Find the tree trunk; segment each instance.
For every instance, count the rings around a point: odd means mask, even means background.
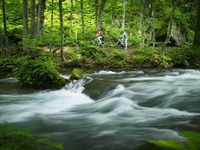
[[[130,12],[128,16],[128,25],[129,23],[128,27],[130,30],[131,27],[133,14],[133,7],[132,7],[134,4],[133,0],[130,0],[130,4],[131,8],[130,6]]]
[[[84,19],[83,6],[83,0],[81,0],[81,13],[82,27],[82,32],[84,35],[85,30],[84,32]]]
[[[46,0],[39,0],[38,5],[37,11],[38,9],[37,14],[37,26],[36,33],[36,37],[40,37],[42,35],[43,31],[44,16],[44,12],[46,7],[45,4],[46,6]]]
[[[36,37],[39,37],[41,34],[41,29],[40,31],[41,26],[40,28],[41,16],[41,10],[42,12],[41,7],[41,1],[43,0],[39,0],[37,7],[37,24],[36,33]]]
[[[8,38],[7,25],[6,18],[6,14],[5,10],[6,12],[5,5],[5,0],[2,0],[2,8],[3,22],[4,32],[4,36],[2,38],[2,43],[6,42],[5,43],[5,50],[4,52],[4,47],[2,50],[4,54],[8,60],[9,63],[11,63],[10,55],[10,51]],[[3,43],[2,45],[4,45]]]
[[[73,8],[74,10],[73,6],[74,8],[73,4],[73,0],[71,0],[71,7],[70,20],[70,29],[69,34],[71,37],[72,33],[72,27],[73,13]]]
[[[50,5],[52,5],[51,12],[51,21],[50,34],[50,53],[52,50],[52,32],[53,24],[53,20],[54,6],[54,0],[52,0],[52,4]]]
[[[28,7],[27,0],[23,0],[23,49],[24,53],[29,54],[28,47]]]
[[[2,34],[3,32],[0,28],[0,42],[2,53],[2,57],[5,58],[6,56],[6,52],[4,51],[3,40],[3,35]]]
[[[99,11],[98,24],[98,28],[101,27],[102,27],[103,14],[104,12],[106,0],[101,0],[100,10]]]
[[[41,14],[42,12],[41,17],[41,26],[40,24],[41,28],[41,36],[43,33],[44,21],[45,17],[44,14],[46,7],[46,0],[42,0],[42,9]]]
[[[126,10],[125,12],[126,8],[125,5],[126,7],[126,0],[123,0],[123,7],[122,20],[122,27],[121,27],[123,31],[125,28],[125,14]]]
[[[99,5],[98,0],[95,0],[95,19],[96,25],[96,29],[98,29],[98,9]]]
[[[170,18],[168,23],[167,36],[167,37],[162,46],[164,48],[165,48],[167,44],[168,44],[171,37],[171,33],[173,20],[175,12],[175,0],[173,0],[172,3],[172,9]]]
[[[6,52],[5,50],[6,55],[6,59],[7,57],[9,64],[11,62],[10,55],[10,51],[8,37],[7,27],[6,16],[5,9],[6,11],[5,6],[5,0],[2,0],[2,6],[3,14],[3,18],[4,32],[4,37]]]
[[[197,12],[196,19],[195,34],[193,42],[193,45],[197,45],[200,46],[200,29],[199,31],[200,23],[200,0],[196,0]]]
[[[36,37],[39,37],[41,34],[40,26],[41,18],[41,11],[42,13],[41,6],[42,8],[41,4],[42,2],[41,1],[43,0],[39,0],[37,8],[37,26],[36,33]]]
[[[6,52],[4,48],[4,42],[5,32],[6,34],[5,30],[7,30],[6,27],[6,23],[5,8],[5,0],[2,0],[2,11],[3,25],[4,27],[3,32],[0,27],[0,42],[2,50],[2,56],[5,57],[6,57]]]
[[[28,7],[27,0],[23,0],[23,32],[24,36],[27,36],[28,34]]]
[[[146,24],[146,0],[142,0],[141,3],[141,28],[140,26],[141,30],[141,46],[143,47],[145,43],[145,38]]]
[[[35,22],[36,24],[35,19],[35,0],[31,0],[31,31],[30,35],[31,33],[31,38],[35,38],[36,31],[35,26],[36,26]]]
[[[154,43],[153,44],[153,47],[155,47],[155,23],[154,25],[155,21],[155,0],[151,0],[150,5],[151,9],[150,24],[150,42]]]
[[[167,36],[167,37],[162,46],[162,51],[161,60],[164,61],[165,51],[166,45],[169,43],[171,36],[172,25],[175,12],[175,0],[173,0],[172,3],[172,9],[170,18],[168,23]]]
[[[64,61],[64,54],[63,50],[64,40],[64,34],[63,21],[62,6],[62,0],[59,0],[59,10],[60,20],[60,24],[61,38],[61,49],[60,47],[61,60]]]

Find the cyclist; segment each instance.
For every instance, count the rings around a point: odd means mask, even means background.
[[[124,49],[128,49],[127,48],[128,43],[127,45],[128,37],[125,31],[122,31],[122,34],[121,39],[118,40],[117,44],[119,44],[119,43],[126,48]]]

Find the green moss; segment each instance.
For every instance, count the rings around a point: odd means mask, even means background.
[[[21,85],[29,87],[38,88],[58,88],[62,87],[66,84],[66,80],[62,77],[60,75],[56,68],[56,66],[51,57],[46,54],[40,54],[42,55],[37,58],[24,57],[18,60],[20,65],[16,68],[14,70],[14,74],[19,80]]]
[[[77,80],[81,78],[82,78],[82,70],[75,68],[74,68],[71,73],[70,78],[70,79],[74,79]]]

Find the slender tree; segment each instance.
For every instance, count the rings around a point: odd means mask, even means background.
[[[163,48],[166,47],[167,44],[169,43],[171,36],[172,25],[174,17],[176,4],[175,0],[172,0],[172,8],[170,18],[168,24],[167,33],[167,37],[162,46]]]
[[[42,35],[43,31],[44,17],[44,13],[46,6],[46,0],[39,0],[37,10],[37,24],[36,33],[36,37],[40,37]]]
[[[84,16],[83,9],[84,11],[83,6],[83,0],[81,0],[81,15],[82,29],[82,33],[86,32],[84,30]]]
[[[4,48],[4,43],[5,45],[4,41],[5,33],[5,28],[8,28],[6,27],[6,23],[5,8],[5,0],[2,0],[2,9],[1,7],[2,11],[2,13],[3,23],[2,21],[4,29],[1,29],[0,27],[0,43],[2,51],[2,56],[5,57],[6,57],[6,52]]]
[[[24,36],[27,36],[28,34],[28,7],[27,0],[23,0],[23,30]]]
[[[99,15],[98,20],[98,27],[101,27],[102,25],[103,20],[102,22],[103,18],[103,16],[106,2],[106,0],[101,0],[101,2],[99,10],[99,14],[98,17]]]
[[[199,31],[200,23],[200,0],[196,0],[197,12],[196,19],[195,34],[193,42],[194,45],[198,45],[199,47],[200,43],[200,29]]]
[[[11,62],[10,55],[9,43],[8,38],[7,24],[6,19],[6,13],[5,4],[5,0],[2,0],[2,11],[3,19],[4,33],[4,38],[2,38],[2,42],[3,44],[4,42],[3,41],[5,41],[5,46],[6,50],[5,49],[5,54],[2,55],[5,55],[7,57],[9,64]],[[2,50],[4,50],[3,48]]]
[[[150,19],[150,34],[149,32],[150,36],[150,40],[153,44],[153,47],[155,47],[155,22],[154,24],[155,20],[155,0],[151,0],[150,3],[150,10],[151,8],[150,12],[150,16],[151,14]]]
[[[135,0],[130,0],[130,7],[129,5],[130,11],[128,17],[128,25],[129,23],[128,27],[130,28],[132,22],[133,10],[133,6],[134,2],[133,1]]]
[[[35,38],[36,31],[36,27],[35,29],[36,25],[35,22],[36,24],[35,19],[35,12],[36,14],[35,9],[35,0],[31,0],[30,3],[31,1],[31,31],[30,32],[31,38]]]
[[[52,34],[53,24],[53,20],[54,14],[53,16],[54,10],[54,0],[52,0],[51,5],[52,6],[51,11],[51,21],[50,34],[50,53],[52,50]]]
[[[26,54],[29,54],[29,51],[27,47],[28,45],[28,7],[27,0],[23,0],[23,49]]]
[[[141,0],[141,28],[140,26],[141,30],[141,46],[143,47],[145,43],[145,38],[146,24],[146,5],[147,1],[145,0]]]
[[[3,35],[2,34],[3,32],[0,27],[0,43],[2,51],[0,52],[2,52],[2,56],[5,57],[5,54],[3,44]]]
[[[125,28],[125,20],[126,6],[126,0],[123,0],[123,7],[122,20],[122,27],[121,27],[123,31]]]
[[[96,26],[96,30],[98,27],[98,15],[99,1],[97,0],[95,0],[95,18]]]
[[[63,15],[62,4],[62,0],[59,0],[59,10],[60,20],[60,24],[61,38],[61,47],[60,48],[61,60],[64,61],[64,54],[63,50],[64,40],[64,34],[63,19]]]
[[[73,13],[74,5],[73,4],[73,0],[69,1],[71,2],[71,6],[70,19],[70,27],[69,34],[71,37],[72,33],[72,25]]]
[[[41,11],[42,7],[41,9],[42,5],[41,7],[42,0],[40,0],[38,1],[37,10],[37,24],[36,33],[36,37],[39,37],[41,34],[41,29],[40,31],[41,25],[40,27],[41,23],[40,25],[41,21],[41,17],[42,9]]]
[[[41,26],[40,24],[41,28],[41,36],[43,34],[44,24],[45,15],[44,14],[46,7],[46,1],[48,0],[42,0],[42,12],[41,10],[42,13],[41,18],[42,16],[41,21]]]

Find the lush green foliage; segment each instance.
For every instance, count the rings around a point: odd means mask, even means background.
[[[154,23],[155,29],[156,47],[152,46],[153,41],[150,41],[151,17],[150,7],[146,7],[146,22],[144,27],[141,26],[141,1],[133,1],[135,0],[126,1],[125,28],[128,35],[128,52],[122,50],[116,43],[117,39],[121,36],[122,18],[122,1],[118,0],[110,0],[106,2],[103,14],[103,25],[102,23],[105,39],[105,43],[102,49],[94,48],[94,39],[96,36],[96,5],[95,1],[86,0],[83,2],[84,24],[84,33],[82,30],[83,25],[82,23],[80,1],[73,1],[73,8],[71,8],[71,1],[67,0],[63,1],[64,36],[64,46],[74,47],[74,50],[66,50],[65,55],[66,60],[64,63],[66,67],[75,68],[79,67],[86,68],[94,68],[99,67],[110,68],[145,67],[160,67],[164,68],[173,67],[200,67],[199,57],[200,55],[199,48],[189,47],[181,47],[161,49],[156,46],[161,46],[166,37],[167,30],[172,8],[172,1],[165,1],[163,0],[155,1],[155,18]],[[52,34],[51,31],[51,16],[52,6],[51,1],[46,1],[44,25],[43,33],[40,37],[33,39],[29,38],[23,39],[23,25],[22,0],[6,0],[6,17],[10,47],[12,56],[22,51],[22,41],[24,41],[24,48],[36,52],[39,47],[49,46],[51,41],[54,48],[60,47],[61,39],[60,30],[59,9],[58,0],[55,0],[53,8],[54,12]],[[194,36],[195,21],[196,9],[194,0],[177,0],[176,5],[172,29],[172,33],[179,39],[185,39],[187,43],[191,44]],[[40,83],[33,86],[40,86],[43,79],[50,81],[53,77],[49,74],[44,72],[50,68],[54,68],[51,62],[42,63],[39,59],[35,60],[20,58],[23,63],[19,66],[32,66],[30,67],[39,69],[33,72],[40,75],[45,74],[48,76],[49,80],[44,77],[37,79]],[[33,75],[27,75],[25,80],[24,74],[18,74],[25,71],[23,69],[16,74],[22,78],[21,82],[25,85],[30,85],[34,84],[36,80],[29,79],[36,76]],[[144,29],[145,45],[141,51],[141,30]],[[28,3],[29,20],[30,22],[30,3]],[[0,20],[2,20],[2,11],[0,8]],[[150,1],[146,1],[146,6],[150,6]],[[3,22],[0,26],[0,30],[3,31]],[[11,57],[11,58],[14,63],[16,58]],[[100,1],[97,8],[99,12]],[[70,18],[72,12],[72,21]],[[176,46],[176,44],[173,43],[172,46]],[[7,60],[3,58],[4,59],[3,64]],[[0,7],[2,4],[0,1]]]
[[[109,68],[126,67],[130,65],[131,61],[129,57],[128,51],[123,50],[119,49],[102,49],[95,47],[91,46],[78,50],[74,49],[68,50],[66,52],[66,60],[65,64],[69,67],[74,67],[91,68],[89,69],[96,68],[102,68],[104,67]]]
[[[74,68],[71,73],[70,78],[71,79],[73,80],[74,79],[78,80],[79,79],[82,77],[82,73],[83,71],[79,69],[75,68]]]
[[[170,64],[171,60],[171,58],[169,56],[169,51],[167,50],[158,49],[153,55],[152,60],[156,65],[156,66],[164,68],[168,68],[173,66]]]
[[[45,134],[41,134],[39,135],[32,133],[33,127],[28,127],[20,128],[15,126],[11,126],[11,125],[5,123],[0,125],[0,150],[59,150],[63,149],[63,146],[60,144],[52,141],[50,136]]]
[[[189,131],[184,131],[186,132],[181,132],[180,135],[186,138],[188,143],[188,145],[186,145],[187,150],[199,150],[200,148],[200,134],[195,132]]]
[[[161,150],[159,149],[166,150],[200,150],[200,134],[195,132],[189,131],[183,131],[185,132],[180,132],[180,135],[184,137],[187,143],[182,143],[177,141],[171,140],[164,140],[158,141],[154,140],[150,140],[147,142],[137,147],[136,150],[144,150],[148,149],[155,150]]]
[[[41,88],[55,88],[64,86],[66,82],[64,78],[62,78],[56,68],[56,66],[52,59],[51,58],[50,54],[46,54],[40,53],[42,54],[38,57],[30,58],[32,57],[23,57],[17,60],[18,62],[18,67],[14,68],[14,74],[19,80],[22,85],[30,87]]]
[[[70,0],[64,0],[63,3],[63,11],[65,39],[65,44],[68,45],[81,44],[82,41],[87,42],[91,44],[94,38],[96,33],[95,20],[96,5],[95,1],[88,0],[84,1],[84,21],[85,33],[82,32],[82,23],[80,9],[80,2],[74,2],[72,10],[71,5]],[[116,0],[111,0],[106,2],[105,9],[103,16],[103,25],[105,36],[106,42],[114,42],[118,37],[119,39],[122,22],[122,1]],[[187,42],[191,42],[193,38],[194,34],[194,24],[195,16],[196,12],[194,8],[195,4],[194,1],[183,0],[178,0],[176,4],[176,8],[174,22],[174,26],[178,27],[182,33],[182,35],[186,35]],[[127,32],[129,36],[129,43],[138,47],[141,39],[141,25],[140,27],[141,16],[140,14],[141,10],[140,6],[142,1],[133,1],[131,0],[126,2],[126,6],[125,25]],[[6,0],[6,9],[7,23],[9,34],[12,36],[16,35],[18,37],[22,38],[23,29],[22,0]],[[155,20],[155,25],[156,37],[166,34],[167,25],[170,15],[172,5],[171,1],[159,0],[161,1],[156,1]],[[42,36],[38,40],[37,44],[39,45],[50,44],[50,37],[51,13],[52,5],[50,1],[47,1],[46,4],[44,26],[44,32]],[[58,0],[55,0],[54,7],[54,16],[52,34],[52,41],[54,46],[60,45],[61,37],[60,35],[59,10]],[[145,38],[148,39],[149,37],[150,21],[150,11],[147,7],[146,22],[146,28]],[[0,10],[0,18],[2,21],[2,10]],[[70,24],[70,20],[71,10],[72,12],[72,19]],[[3,28],[3,24],[0,24],[0,28]],[[150,2],[146,2],[148,6]],[[28,7],[30,10],[30,2]],[[10,40],[14,39],[10,36]],[[70,30],[72,31],[70,34]]]
[[[120,50],[114,49],[112,52],[112,54],[110,58],[110,62],[113,64],[113,68],[120,68],[122,67],[127,68],[130,63],[130,59],[128,53],[126,51],[122,50]]]
[[[188,67],[190,66],[198,68],[200,66],[199,59],[198,59],[200,55],[198,48],[193,47],[181,48],[176,47],[174,48],[170,48],[170,47],[165,49],[157,48],[154,49],[150,47],[141,49],[126,50],[122,49],[108,48],[101,48],[101,49],[93,47],[86,47],[88,48],[78,49],[80,50],[75,49],[71,49],[66,51],[65,56],[66,54],[66,59],[65,63],[67,67],[74,68],[74,67],[87,68],[120,68],[143,67],[157,67],[161,68],[180,67]]]

